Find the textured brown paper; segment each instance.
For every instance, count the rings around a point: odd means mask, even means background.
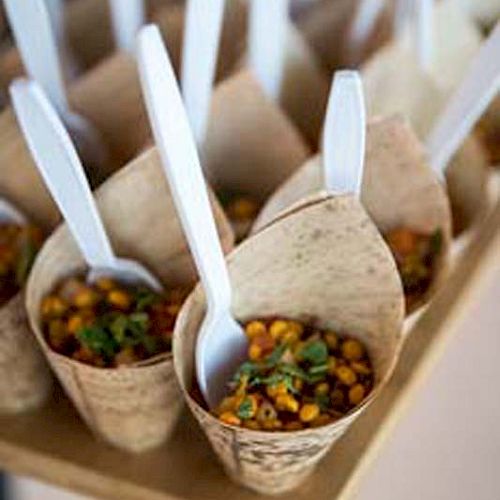
[[[137,452],[157,446],[167,438],[178,417],[182,402],[174,375],[171,355],[161,355],[149,361],[117,369],[107,369],[92,367],[55,353],[47,344],[40,328],[39,302],[51,292],[60,280],[84,268],[84,262],[66,226],[57,229],[45,244],[36,261],[27,286],[26,303],[30,324],[49,363],[84,420],[94,432],[108,442],[122,449]],[[137,259],[158,276],[167,287],[188,286],[194,282],[194,269],[155,148],[151,149],[105,183],[97,192],[97,200],[106,228],[118,255]],[[215,215],[224,249],[231,249],[233,235],[221,209],[212,197]]]
[[[242,322],[256,317],[277,316],[317,322],[319,327],[349,332],[361,339],[367,346],[375,368],[376,378],[374,391],[360,407],[335,423],[320,428],[295,432],[259,432],[225,425],[211,415],[191,396],[194,380],[194,352],[196,339],[204,313],[203,295],[199,286],[185,304],[178,319],[174,335],[174,364],[187,402],[205,432],[229,476],[243,485],[264,494],[278,494],[294,488],[302,482],[345,430],[376,396],[389,378],[399,354],[404,305],[400,281],[390,252],[373,224],[357,200],[348,195],[318,199],[277,221],[242,243],[228,258],[228,262],[233,290],[233,314]]]

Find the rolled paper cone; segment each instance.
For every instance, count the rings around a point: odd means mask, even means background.
[[[478,136],[486,151],[489,164],[498,167],[500,163],[500,97],[496,97],[490,105],[478,123],[476,129]]]
[[[24,305],[24,298],[22,293],[18,293],[0,308],[0,413],[16,413],[32,409],[42,404],[49,393],[52,385],[52,377],[43,355],[29,327]]]
[[[362,72],[366,99],[369,115],[373,117],[400,114],[408,119],[420,139],[425,139],[430,132],[434,122],[444,107],[446,100],[445,93],[433,79],[419,68],[416,60],[408,49],[399,44],[391,44],[382,49],[369,61],[364,65]],[[446,170],[448,193],[452,207],[453,231],[456,236],[467,229],[482,215],[489,205],[489,200],[486,191],[488,175],[488,164],[482,147],[475,135],[471,134],[450,162]]]
[[[221,83],[214,91],[206,138],[202,153],[203,161],[208,177],[216,191],[243,192],[261,203],[292,173],[303,163],[310,154],[307,146],[297,130],[280,109],[266,97],[258,84],[248,70],[243,70]]]
[[[424,234],[431,234],[438,229],[442,232],[443,242],[432,285],[427,294],[414,308],[418,307],[429,298],[447,274],[449,253],[451,241],[451,215],[447,195],[437,177],[427,165],[422,145],[409,126],[400,117],[371,120],[368,126],[367,135],[366,156],[361,198],[364,206],[378,228],[383,233],[399,227],[405,227]],[[311,159],[271,196],[256,220],[252,231],[257,232],[284,213],[295,210],[307,197],[324,189],[323,170],[320,156]]]
[[[194,356],[196,340],[205,310],[203,295],[199,286],[183,306],[174,331],[174,360],[176,373],[188,405],[204,430],[229,476],[238,483],[264,494],[278,494],[295,488],[312,472],[317,464],[349,426],[381,391],[389,378],[398,358],[402,340],[403,300],[401,285],[392,256],[372,222],[357,200],[348,195],[321,197],[282,218],[241,244],[228,258],[233,294],[232,310],[236,319],[243,322],[253,318],[284,317],[317,324],[318,328],[348,332],[365,343],[374,366],[375,388],[360,406],[334,423],[321,427],[293,432],[261,432],[226,425],[210,414],[195,395]]]
[[[114,446],[133,452],[140,452],[161,444],[169,435],[178,417],[182,403],[174,373],[171,354],[164,354],[143,362],[120,368],[99,368],[81,363],[57,353],[49,347],[41,330],[40,302],[63,278],[82,271],[86,266],[66,226],[57,229],[45,244],[36,261],[27,286],[26,307],[31,327],[48,361],[82,418],[95,434]],[[119,255],[135,258],[148,267],[168,287],[191,286],[195,280],[195,272],[163,173],[156,150],[152,148],[105,183],[96,194],[98,205],[114,248]],[[213,207],[223,246],[227,251],[232,247],[233,235],[221,209],[212,196]]]
[[[354,51],[350,48],[350,36],[352,24],[356,15],[357,2],[350,0],[338,0],[334,2],[327,0],[320,0],[314,5],[300,18],[298,25],[300,30],[304,35],[309,44],[316,52],[320,60],[330,74],[344,66],[356,66],[360,64],[374,53],[382,46],[389,41],[392,34],[392,11],[391,2],[389,2],[377,21],[373,29],[372,34],[358,50]]]

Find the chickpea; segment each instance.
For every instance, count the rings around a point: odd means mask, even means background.
[[[262,423],[262,425],[263,429],[268,430],[278,430],[282,428],[283,424],[281,420],[277,419],[270,419],[272,420],[267,420]]]
[[[310,423],[311,427],[320,427],[328,424],[332,422],[332,417],[326,413],[322,413],[315,419]]]
[[[276,340],[280,339],[288,330],[289,332],[289,325],[287,321],[283,320],[276,320],[271,323],[269,330],[270,335]]]
[[[310,404],[304,404],[300,410],[299,415],[300,420],[304,423],[310,423],[318,417],[320,413],[320,407],[316,404],[312,403]]]
[[[219,405],[217,409],[217,413],[220,415],[227,412],[233,412],[237,409],[236,398],[233,396],[228,396],[230,397],[225,397]]]
[[[293,380],[293,386],[296,391],[301,392],[304,386],[304,382],[301,378],[295,377]]]
[[[248,350],[248,355],[251,361],[258,361],[262,356],[263,352],[262,348],[257,344],[255,343],[251,343]]]
[[[271,385],[266,388],[266,392],[268,396],[274,399],[281,395],[286,395],[288,392],[287,386],[284,382],[280,382],[280,383],[273,385]]]
[[[288,328],[297,333],[299,337],[301,337],[304,331],[304,327],[300,322],[291,320],[288,323]]]
[[[115,281],[112,279],[108,277],[100,277],[100,278],[96,280],[95,285],[98,289],[104,292],[108,292],[113,289],[117,286]]]
[[[336,333],[332,331],[328,331],[324,336],[324,339],[328,346],[330,350],[335,350],[338,346],[338,337]]]
[[[42,300],[41,308],[42,316],[45,318],[57,317],[61,317],[65,313],[67,309],[67,305],[64,300],[59,297],[51,295],[46,297]]]
[[[130,308],[132,300],[129,294],[123,290],[115,289],[107,293],[106,299],[108,303],[116,307],[121,310],[126,310]]]
[[[82,315],[80,314],[73,314],[68,320],[66,326],[68,332],[72,334],[76,334],[84,325],[84,319]]]
[[[357,373],[361,375],[367,375],[371,374],[371,370],[366,363],[367,362],[352,362],[351,364],[351,368]]]
[[[314,391],[315,395],[319,396],[328,394],[330,389],[328,382],[323,382],[316,385]]]
[[[80,309],[89,308],[93,307],[98,300],[98,296],[95,291],[88,287],[82,286],[80,290],[78,290],[73,298],[73,305]]]
[[[252,339],[256,337],[261,335],[265,335],[267,332],[266,325],[261,321],[252,321],[247,324],[245,328],[245,332],[249,339]]]
[[[355,384],[357,380],[356,374],[350,367],[346,366],[339,366],[336,371],[336,375],[339,381],[344,385],[351,386]]]
[[[259,430],[261,429],[261,425],[255,420],[253,419],[243,420],[243,426],[248,429],[253,430]]]
[[[68,337],[68,336],[64,322],[60,319],[54,319],[50,321],[48,329],[48,339],[51,347],[57,351],[59,351],[63,349]]]
[[[223,413],[219,416],[219,420],[228,425],[239,426],[241,425],[241,421],[237,416],[237,415],[233,413],[228,411]]]
[[[264,401],[259,408],[257,412],[256,418],[258,422],[262,424],[267,421],[272,421],[277,419],[277,412],[273,405],[269,401]]]
[[[278,395],[275,401],[277,409],[281,411],[287,411],[293,413],[298,412],[299,408],[299,403],[292,395],[288,394],[281,394],[283,395]]]
[[[360,342],[354,339],[350,339],[342,342],[342,354],[344,358],[350,361],[358,361],[364,356],[364,351],[363,347]]]
[[[363,385],[361,384],[356,384],[350,388],[348,396],[349,397],[349,401],[352,405],[356,405],[360,404],[363,400],[365,396],[365,389]]]

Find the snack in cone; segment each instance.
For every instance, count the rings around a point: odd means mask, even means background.
[[[228,263],[233,291],[232,312],[238,321],[244,322],[254,318],[281,317],[313,323],[320,328],[351,332],[366,345],[374,367],[375,385],[367,399],[353,411],[335,422],[324,426],[300,431],[274,432],[257,431],[226,425],[208,411],[196,392],[194,353],[197,337],[205,311],[203,295],[199,286],[185,304],[178,318],[174,334],[174,364],[186,401],[206,434],[229,476],[240,484],[264,494],[277,494],[293,489],[303,482],[334,443],[385,385],[397,360],[402,339],[403,301],[401,286],[392,257],[377,230],[357,200],[348,195],[320,197],[284,216],[244,242],[229,256]]]
[[[315,51],[324,67],[331,73],[339,68],[349,66],[357,66],[374,53],[382,46],[389,41],[392,33],[392,10],[391,2],[386,2],[376,14],[368,31],[359,42],[353,38],[353,33],[361,5],[364,1],[340,0],[334,2],[330,0],[319,0],[300,19],[298,24],[300,30],[309,44]]]
[[[446,93],[432,77],[422,69],[412,51],[397,41],[382,49],[364,65],[362,72],[366,92],[367,104],[370,116],[401,114],[409,120],[421,140],[427,140],[434,124],[444,109],[447,101]],[[454,209],[453,216],[453,230],[456,235],[477,221],[488,205],[486,191],[488,168],[486,157],[476,137],[472,134],[466,139],[448,164],[445,172],[451,204]],[[456,198],[457,193],[461,196]]]
[[[361,198],[364,206],[383,235],[397,228],[406,228],[418,234],[430,235],[439,233],[441,237],[440,247],[432,267],[432,283],[423,294],[410,304],[409,312],[423,304],[435,290],[446,274],[451,238],[451,214],[446,194],[438,179],[426,163],[425,154],[421,144],[411,129],[400,117],[372,119],[367,128],[366,162],[364,173]],[[324,189],[322,157],[316,156],[311,159],[272,195],[257,218],[252,233],[260,230],[287,210],[291,210],[305,198]]]
[[[119,368],[99,368],[79,362],[57,353],[49,347],[41,328],[40,304],[61,280],[84,270],[84,262],[66,227],[61,227],[49,239],[39,255],[28,284],[26,303],[30,323],[49,363],[82,417],[93,432],[111,444],[130,451],[142,451],[158,445],[166,439],[177,419],[181,405],[170,354],[163,354],[147,361]],[[189,287],[195,278],[191,261],[159,163],[156,150],[150,149],[103,185],[96,194],[99,207],[114,247],[121,255],[132,255],[154,272],[162,281],[172,287]],[[221,210],[212,198],[222,241],[226,250],[232,246],[232,232]]]
[[[24,295],[22,290],[36,253],[43,242],[41,231],[26,222],[24,218],[6,217],[8,214],[2,205],[0,232],[0,270],[1,278],[0,301],[0,338],[1,342],[0,357],[0,412],[18,412],[28,410],[41,404],[45,399],[51,387],[51,376],[42,354],[29,328],[24,305]]]

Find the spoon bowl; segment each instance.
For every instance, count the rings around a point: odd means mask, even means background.
[[[13,223],[23,225],[27,223],[27,219],[25,215],[11,203],[4,198],[0,198],[0,223]]]

